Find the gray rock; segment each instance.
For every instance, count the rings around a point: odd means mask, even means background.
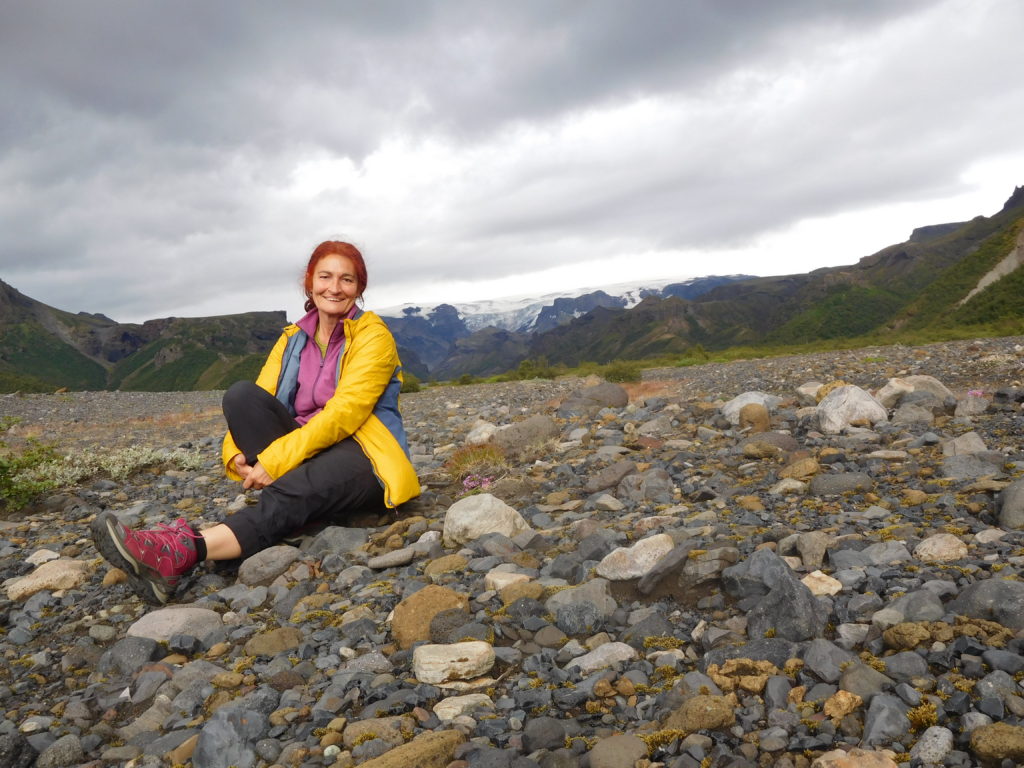
[[[598,611],[598,615],[605,619],[609,619],[617,608],[617,602],[611,597],[608,580],[595,578],[577,587],[559,591],[548,598],[544,605],[546,611],[555,614],[561,608],[584,602],[591,603]]]
[[[523,733],[523,747],[525,751],[532,752],[542,749],[556,749],[563,746],[567,734],[564,720],[552,717],[543,716],[530,719],[526,724]]]
[[[221,615],[210,609],[187,605],[175,605],[149,612],[129,627],[126,634],[130,637],[149,638],[158,642],[168,642],[174,635],[187,634],[197,638],[207,648],[227,637]]]
[[[943,476],[957,481],[977,479],[1002,472],[1002,458],[996,459],[987,454],[967,454],[950,456],[943,461],[941,470]]]
[[[279,545],[262,550],[243,561],[238,571],[238,582],[250,586],[268,586],[277,578],[286,572],[291,565],[302,555],[298,548],[286,545]]]
[[[588,754],[590,768],[621,768],[632,767],[641,759],[647,757],[648,753],[647,744],[637,736],[630,734],[617,734],[602,739],[597,742]]]
[[[36,768],[65,768],[77,765],[85,761],[85,754],[78,735],[69,734],[59,738],[41,753],[36,763]]]
[[[999,519],[1001,527],[1016,530],[1024,528],[1024,480],[1017,480],[1002,490],[999,497]]]
[[[806,669],[813,673],[824,682],[833,683],[839,680],[843,666],[856,660],[855,655],[840,648],[823,638],[816,638],[809,643],[803,654]]]
[[[802,641],[821,636],[829,617],[829,609],[811,593],[810,589],[796,579],[782,580],[747,613],[748,635],[752,637],[761,637],[769,635],[795,641]]]
[[[102,674],[117,672],[126,676],[132,676],[146,664],[155,659],[160,649],[157,640],[145,637],[127,637],[118,642],[102,655],[98,665],[98,671]]]
[[[766,595],[782,581],[797,581],[791,569],[781,558],[769,549],[756,550],[750,557],[734,565],[726,568],[722,572],[722,583],[724,592],[737,599]]]
[[[962,590],[959,596],[947,605],[947,611],[973,618],[993,620],[1007,627],[1017,630],[1024,628],[1024,582],[1013,581],[997,578],[993,578],[973,583]]]
[[[899,618],[894,624],[903,621],[937,621],[945,615],[946,609],[939,598],[931,591],[922,589],[908,593],[894,600],[885,606],[885,610],[897,611]]]
[[[789,695],[792,688],[789,678],[781,675],[776,675],[768,678],[763,694],[765,705],[768,709],[787,709],[789,701]]]
[[[874,482],[870,476],[865,473],[857,472],[845,472],[841,473],[819,474],[812,479],[809,487],[812,494],[822,496],[871,491],[874,486]]]
[[[926,424],[931,425],[934,421],[934,415],[931,409],[912,403],[902,403],[894,413],[891,420],[891,424],[896,425]]]
[[[254,747],[255,743],[266,736],[268,722],[265,716],[258,712],[235,708],[223,708],[216,712],[204,726],[197,741],[192,760],[193,768],[255,768],[258,760]]]
[[[623,459],[615,462],[597,472],[591,473],[584,484],[584,490],[590,494],[616,486],[627,476],[635,472],[637,468],[635,462]]]
[[[862,741],[863,745],[889,745],[899,740],[909,732],[910,723],[907,714],[909,709],[899,698],[886,694],[878,694],[871,699],[865,719]]]
[[[310,541],[304,550],[310,555],[317,556],[329,553],[339,553],[343,554],[355,552],[368,541],[368,531],[363,528],[351,528],[340,526],[330,526],[321,531]]]
[[[884,657],[886,668],[886,674],[898,682],[910,683],[931,677],[926,660],[920,655],[911,651],[905,651]]]
[[[529,417],[522,421],[515,422],[508,426],[497,430],[491,440],[509,453],[518,453],[530,447],[558,437],[560,433],[560,427],[551,417],[538,414]]]
[[[0,734],[0,764],[6,768],[28,768],[35,764],[38,754],[36,750],[21,734],[12,733],[10,734]]]
[[[875,669],[857,661],[852,665],[845,668],[840,677],[839,685],[841,689],[857,694],[867,703],[883,691],[892,688],[894,684],[893,680]]]
[[[635,503],[644,502],[669,503],[673,500],[674,486],[671,477],[664,469],[654,468],[640,474],[631,474],[622,479],[617,489],[617,496],[621,499]]]

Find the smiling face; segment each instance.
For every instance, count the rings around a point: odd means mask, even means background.
[[[350,258],[337,254],[329,254],[318,261],[313,271],[311,284],[310,297],[319,314],[321,322],[329,319],[335,321],[342,319],[350,312],[359,293],[359,287],[354,264]]]

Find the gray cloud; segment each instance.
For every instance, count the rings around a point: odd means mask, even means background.
[[[0,118],[0,277],[29,295],[62,308],[103,312],[119,319],[296,307],[295,274],[312,245],[326,236],[361,241],[371,256],[371,287],[457,279],[481,280],[635,252],[662,251],[684,272],[676,252],[739,248],[809,217],[960,195],[965,171],[981,161],[1017,151],[1024,108],[1024,87],[1006,62],[1017,61],[1024,11],[1015,0],[868,2],[612,2],[400,2],[359,4],[104,0],[88,3],[8,3],[0,29],[0,84],[11,106]]]

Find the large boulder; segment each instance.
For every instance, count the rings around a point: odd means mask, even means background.
[[[820,429],[826,433],[838,433],[852,426],[878,423],[887,421],[888,414],[884,406],[863,389],[854,385],[845,385],[832,390],[817,406],[816,413]]]
[[[456,502],[447,510],[443,526],[443,538],[445,546],[452,547],[472,541],[488,533],[500,533],[511,538],[524,531],[530,530],[530,526],[516,510],[491,494],[485,493],[466,497]]]

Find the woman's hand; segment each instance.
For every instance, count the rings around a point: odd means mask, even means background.
[[[263,467],[261,463],[257,462],[254,466],[250,467],[243,482],[243,489],[261,489],[273,483],[274,479]]]
[[[237,473],[244,481],[252,470],[251,466],[247,464],[244,454],[240,452],[235,455],[231,460],[231,463]]]

